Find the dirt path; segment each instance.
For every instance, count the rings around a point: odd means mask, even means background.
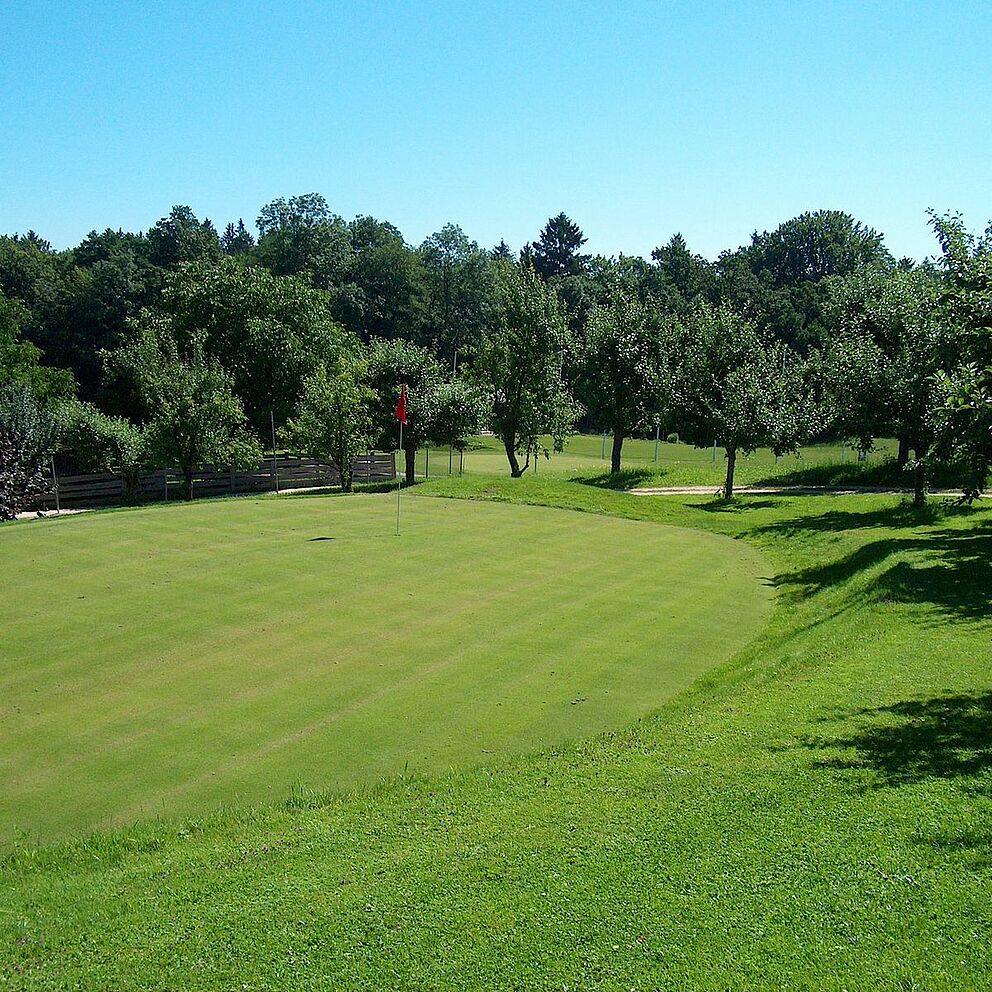
[[[912,490],[903,488],[889,487],[841,487],[819,486],[744,486],[734,487],[735,495],[862,495],[866,494],[879,495],[912,495]],[[711,486],[645,487],[628,490],[629,494],[645,496],[670,495],[715,495],[721,489]],[[930,491],[929,495],[958,495],[958,491],[950,490]]]
[[[28,520],[32,519],[71,515],[88,512],[90,512],[91,508],[64,508],[60,510],[27,511],[16,514],[16,520]]]

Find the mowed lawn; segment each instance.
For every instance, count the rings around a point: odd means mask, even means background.
[[[684,527],[734,538],[733,551],[754,548],[771,566],[777,603],[757,638],[643,719],[605,733],[440,774],[394,778],[371,791],[298,794],[291,802],[153,822],[50,846],[21,842],[0,859],[0,986],[13,989],[353,989],[790,990],[892,992],[989,989],[992,969],[992,622],[987,569],[992,556],[992,510],[941,506],[920,513],[887,496],[746,498],[730,506],[699,497],[637,497],[545,477],[519,480],[468,477],[424,486],[434,494],[570,508],[603,515],[603,525],[632,522],[639,542],[671,543]],[[519,514],[473,518],[514,522],[523,534],[540,520],[572,520],[574,516],[521,505]],[[437,533],[447,505],[409,500],[411,526]],[[305,512],[272,499],[246,508],[258,542],[272,541],[261,513]],[[735,603],[693,627],[696,638],[739,623]],[[188,529],[190,541],[223,543],[220,517]],[[611,647],[632,630],[638,618],[624,612],[610,621]],[[177,507],[157,517],[193,521],[206,507]],[[62,538],[97,518],[44,525]],[[631,576],[648,566],[632,544],[625,553]],[[321,521],[333,520],[332,501],[312,500]],[[452,513],[515,508],[453,504]],[[1,539],[42,529],[1,529]],[[306,526],[297,537],[333,531]]]
[[[178,815],[285,798],[294,790],[363,787],[386,777],[467,766],[625,725],[650,712],[743,647],[763,625],[772,599],[761,553],[741,542],[701,531],[545,508],[403,496],[402,536],[395,537],[393,496],[245,498],[96,514],[0,527],[0,837],[48,841],[160,815]]]

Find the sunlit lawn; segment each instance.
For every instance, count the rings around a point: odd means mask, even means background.
[[[623,469],[637,471],[643,485],[722,485],[726,469],[723,449],[698,448],[682,443],[637,439],[628,439],[623,446]],[[879,439],[864,465],[859,465],[856,452],[838,443],[805,446],[797,455],[787,455],[777,458],[770,449],[760,449],[750,455],[740,456],[737,465],[737,481],[744,484],[799,472],[836,466],[840,473],[855,474],[877,468],[896,454],[896,443],[889,439]],[[475,437],[461,458],[457,450],[443,448],[417,453],[417,476],[434,478],[451,474],[508,474],[509,470],[505,454],[499,441],[491,436]],[[547,459],[542,456],[529,471],[566,478],[575,475],[593,476],[609,473],[612,437],[600,435],[576,435],[569,439],[563,451]]]

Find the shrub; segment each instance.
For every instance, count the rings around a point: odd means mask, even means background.
[[[90,404],[74,400],[63,404],[59,413],[60,425],[60,451],[70,455],[81,471],[88,472],[112,472],[124,479],[126,501],[132,502],[136,499],[138,482],[142,473],[150,467],[145,433],[142,428],[123,418],[107,416]]]
[[[9,384],[0,387],[0,520],[11,520],[31,503],[32,499],[46,491],[45,465],[54,448],[56,434],[56,422],[50,413],[36,398],[29,388],[23,385]]]

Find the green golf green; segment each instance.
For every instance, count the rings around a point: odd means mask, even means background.
[[[295,788],[362,788],[390,775],[435,772],[606,730],[645,715],[742,647],[762,625],[771,601],[759,552],[737,541],[700,531],[553,509],[404,496],[402,536],[395,536],[395,500],[389,496],[243,499],[105,513],[0,528],[0,781],[0,838],[6,842],[21,832],[45,841],[158,815],[175,815],[286,797]]]

